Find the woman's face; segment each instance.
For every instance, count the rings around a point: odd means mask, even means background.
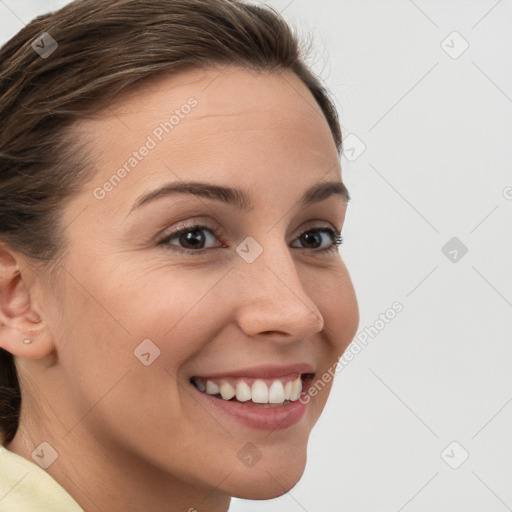
[[[58,363],[42,375],[44,394],[52,397],[56,428],[84,462],[107,450],[102,464],[120,475],[127,470],[176,478],[186,483],[247,498],[270,498],[284,493],[296,483],[305,468],[307,439],[325,404],[331,385],[330,381],[309,400],[297,400],[300,384],[304,390],[326,375],[356,333],[359,312],[349,275],[329,231],[342,229],[346,208],[338,156],[327,122],[306,86],[290,71],[258,74],[235,67],[188,71],[173,77],[163,77],[119,99],[94,120],[84,121],[76,128],[89,143],[95,166],[93,179],[65,208],[62,219],[70,245],[45,304]],[[228,398],[236,391],[241,401],[206,393],[220,392]]]

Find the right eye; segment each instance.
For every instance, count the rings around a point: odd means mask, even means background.
[[[219,237],[212,228],[199,224],[195,224],[186,227],[182,227],[167,235],[161,240],[159,241],[158,245],[163,245],[171,249],[181,253],[198,254],[202,253],[205,249],[222,247],[222,243],[219,245],[211,247],[206,246]]]

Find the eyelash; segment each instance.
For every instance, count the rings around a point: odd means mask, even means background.
[[[225,243],[216,228],[200,224],[193,224],[189,226],[183,225],[173,232],[167,235],[157,243],[160,245],[167,245],[167,247],[174,251],[191,255],[199,255],[208,250],[221,248],[223,247],[208,248],[196,250],[180,248],[174,245],[168,244],[169,241],[181,235],[191,231],[204,230],[211,232],[221,243]],[[324,253],[337,252],[338,248],[343,242],[343,237],[336,229],[325,226],[309,228],[301,233],[298,238],[306,233],[314,232],[325,233],[331,237],[332,243],[329,247],[322,249],[311,249],[303,248],[304,250],[308,250],[319,253]],[[297,249],[301,247],[293,247]]]

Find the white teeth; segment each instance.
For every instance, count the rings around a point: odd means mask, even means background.
[[[256,380],[251,387],[252,401],[256,403],[268,403],[269,399],[269,391],[267,386],[264,381],[260,380]]]
[[[251,399],[252,395],[250,386],[245,382],[243,381],[239,381],[236,386],[236,396],[237,400],[241,402],[245,402]]]
[[[284,388],[282,382],[276,379],[272,384],[269,390],[269,400],[268,398],[269,403],[283,403],[285,399],[284,396]]]
[[[272,382],[269,388],[266,382],[260,379],[255,380],[251,386],[243,380],[239,380],[235,385],[225,381],[221,381],[220,384],[210,380],[206,380],[206,384],[200,378],[194,378],[193,382],[200,392],[205,392],[210,395],[220,395],[225,400],[231,400],[234,396],[240,402],[245,402],[250,401],[263,404],[267,403],[276,404],[282,404],[286,401],[297,401],[302,391],[302,381],[300,375],[296,380],[287,382],[284,386],[282,381],[277,379]]]
[[[206,393],[212,395],[218,394],[219,392],[219,386],[215,383],[211,381],[207,381],[206,386]]]
[[[291,393],[292,389],[292,385],[293,385],[292,381],[288,381],[284,387],[284,399],[286,400],[290,400]]]
[[[292,388],[290,396],[290,400],[292,401],[296,401],[299,397],[302,390],[302,382],[300,377],[293,381]]]
[[[225,400],[229,400],[235,396],[235,389],[230,384],[226,382],[222,382],[220,386],[220,393],[223,399]]]

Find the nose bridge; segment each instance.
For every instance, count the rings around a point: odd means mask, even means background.
[[[290,250],[283,241],[268,237],[262,252],[250,263],[240,260],[240,284],[243,288],[239,296],[239,318],[240,326],[247,334],[252,335],[271,332],[294,337],[308,337],[322,330],[324,323],[322,315],[316,304],[312,301],[303,286]]]

